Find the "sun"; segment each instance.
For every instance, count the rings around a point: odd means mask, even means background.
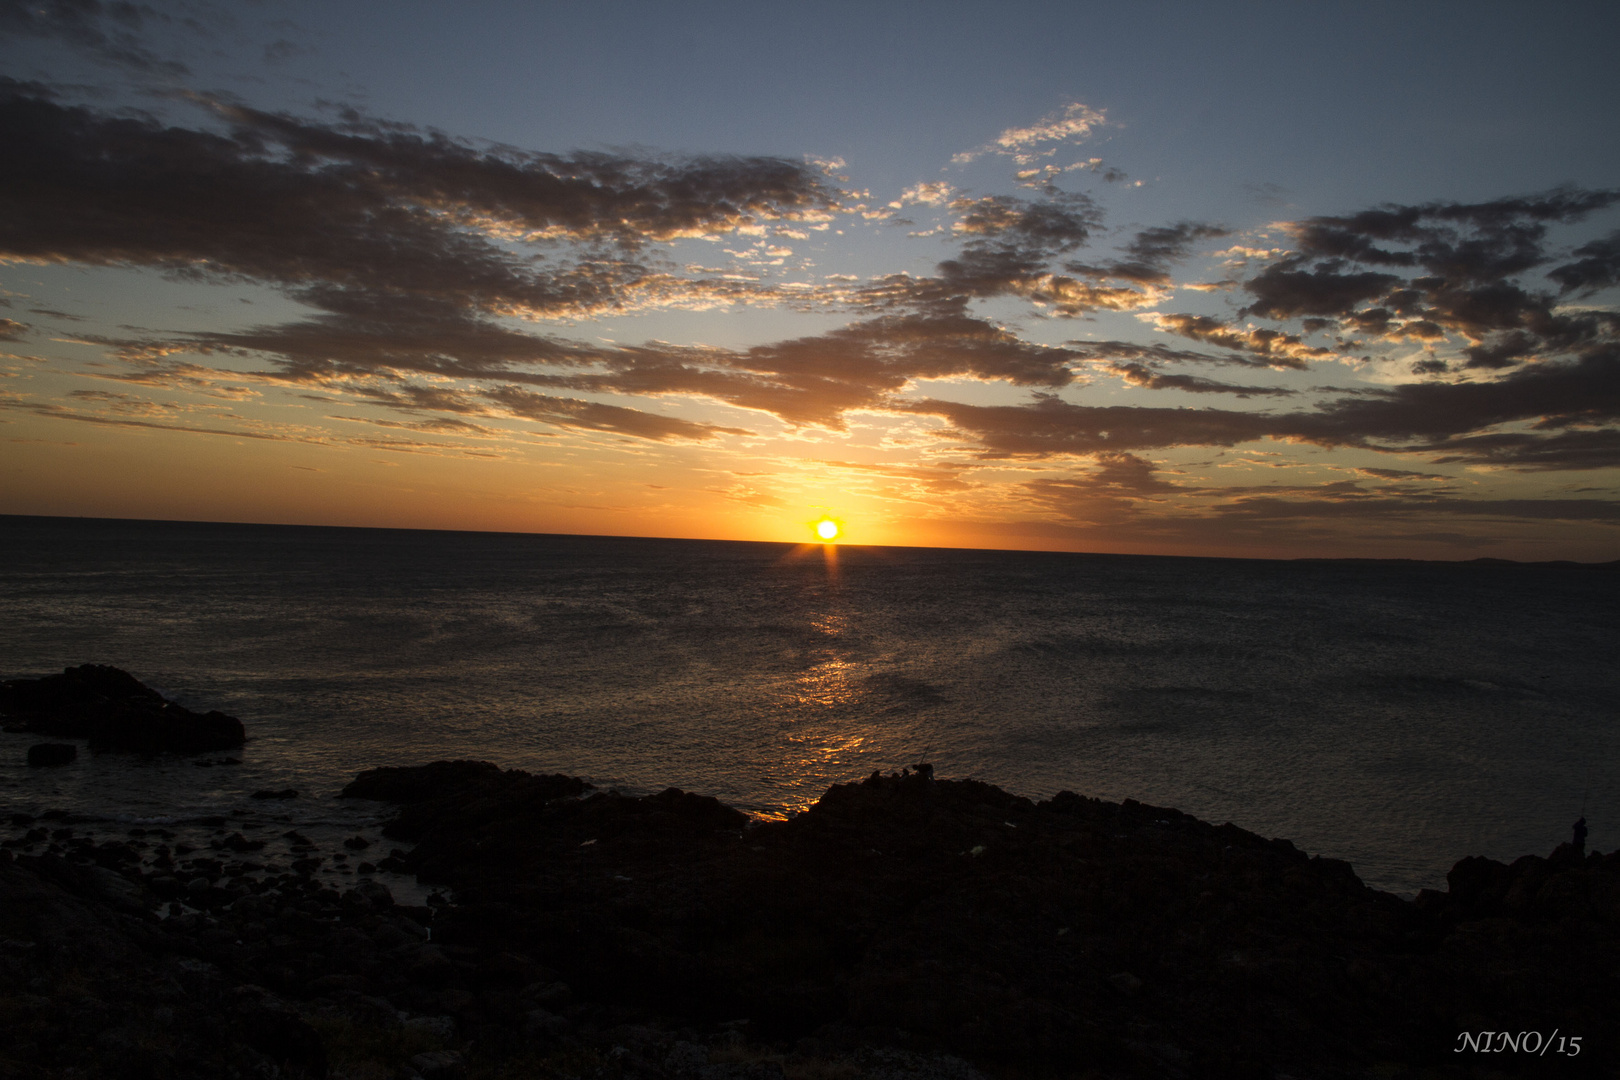
[[[823,518],[816,523],[814,527],[817,535],[825,542],[831,542],[837,539],[840,533],[840,528],[837,522],[829,518]]]

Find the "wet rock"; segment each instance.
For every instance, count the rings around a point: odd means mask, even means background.
[[[32,767],[49,767],[69,764],[77,759],[77,746],[70,743],[42,743],[30,747],[27,752],[27,764]]]
[[[278,1065],[283,1076],[289,1073],[314,1078],[323,1078],[327,1075],[328,1063],[325,1047],[317,1031],[292,1009],[270,1005],[260,1001],[248,1004],[239,1009],[233,1019],[242,1041]]]
[[[443,1050],[421,1053],[412,1057],[411,1065],[425,1080],[449,1080],[462,1072],[465,1063],[462,1055],[454,1051]]]
[[[438,988],[447,985],[454,974],[454,964],[440,947],[425,945],[415,949],[405,965],[405,974],[411,981],[430,987]]]
[[[92,750],[193,753],[232,748],[245,742],[245,729],[239,720],[217,711],[199,714],[170,702],[125,671],[109,666],[88,664],[66,669],[62,674],[31,680],[23,679],[0,682],[0,714],[8,731],[31,732],[65,738],[86,738]]]
[[[441,1041],[450,1041],[456,1037],[456,1022],[452,1016],[421,1016],[411,1017],[402,1022],[405,1030],[429,1037]]]

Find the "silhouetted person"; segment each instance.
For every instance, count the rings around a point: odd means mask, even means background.
[[[1573,845],[1577,854],[1584,855],[1585,842],[1589,832],[1583,815],[1573,826]]]

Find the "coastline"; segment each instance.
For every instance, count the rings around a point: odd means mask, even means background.
[[[264,867],[257,840],[221,820],[208,850],[166,851],[169,867],[151,866],[161,834],[91,843],[66,820],[17,824],[46,834],[0,848],[1,989],[10,1062],[93,1075],[246,1075],[270,1065],[283,1076],[614,1076],[661,1077],[1079,1075],[1118,1076],[1467,1076],[1486,1066],[1516,1074],[1530,1059],[1457,1054],[1460,1033],[1507,1029],[1581,1036],[1583,1052],[1544,1063],[1562,1075],[1608,1075],[1620,1009],[1620,854],[1525,856],[1510,865],[1466,858],[1451,871],[1450,888],[1408,901],[1365,887],[1346,863],[1303,855],[1292,845],[1162,808],[1063,793],[1039,804],[977,781],[933,779],[927,767],[833,787],[804,815],[759,823],[713,799],[674,790],[637,798],[482,763],[442,763],[361,773],[344,794],[376,801],[390,848],[306,849],[288,864]],[[403,905],[374,879],[394,871],[445,893]],[[316,874],[337,857],[374,866],[342,892]]]

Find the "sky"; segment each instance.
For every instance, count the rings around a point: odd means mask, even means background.
[[[1620,9],[1611,4],[962,4],[153,2],[0,0],[0,513],[799,541],[831,518],[846,542],[1229,557],[1620,559],[1620,137]]]

